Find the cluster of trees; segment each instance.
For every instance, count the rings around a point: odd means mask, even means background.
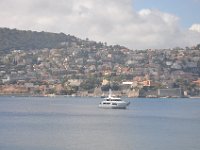
[[[73,36],[67,35],[63,33],[57,33],[41,32],[29,31],[25,31],[13,29],[4,28],[0,28],[0,50],[20,49],[23,50],[35,49],[50,48],[58,48],[64,45],[61,44],[64,43],[76,40],[78,39]]]
[[[200,51],[200,45],[199,43],[196,47],[196,49],[199,49]]]

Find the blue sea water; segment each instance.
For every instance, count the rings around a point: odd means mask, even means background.
[[[200,99],[127,99],[132,102],[128,108],[124,110],[108,109],[99,109],[98,104],[103,99],[97,98],[58,97],[51,98],[45,97],[0,97],[0,150],[200,150]]]

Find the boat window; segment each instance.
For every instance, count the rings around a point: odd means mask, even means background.
[[[109,105],[111,103],[105,102],[102,104],[108,104]]]
[[[117,105],[117,103],[112,103],[112,105]]]

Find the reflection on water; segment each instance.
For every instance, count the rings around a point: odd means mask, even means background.
[[[14,98],[8,97],[0,97],[0,149],[5,150],[80,150],[84,149],[91,150],[124,150],[170,150],[200,150],[200,108],[200,100],[176,99],[130,99],[131,105],[125,110],[100,109],[97,107],[101,99],[97,98],[80,98],[58,97],[53,98],[33,97],[18,97]]]

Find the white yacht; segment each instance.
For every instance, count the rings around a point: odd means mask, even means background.
[[[118,97],[114,97],[113,98],[112,93],[110,88],[108,97],[104,98],[104,99],[101,103],[100,101],[99,107],[101,108],[105,108],[120,109],[126,109],[126,108],[130,103],[131,102],[126,102],[122,100],[120,100],[122,99]]]

